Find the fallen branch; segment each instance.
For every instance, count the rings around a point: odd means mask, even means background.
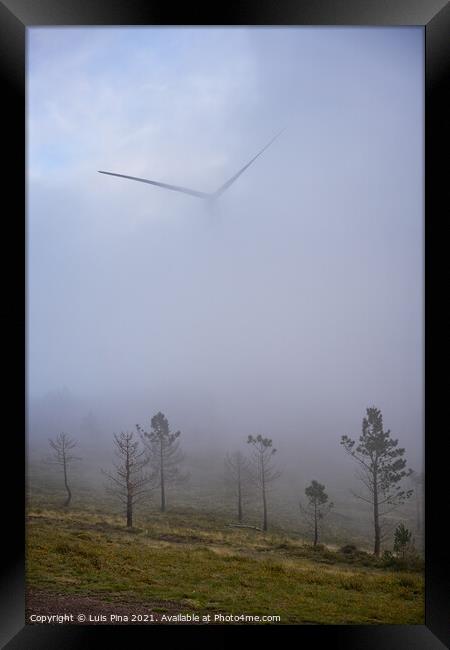
[[[254,526],[245,525],[239,524],[227,524],[228,528],[229,527],[243,528],[256,530],[262,532],[262,529],[258,527]]]

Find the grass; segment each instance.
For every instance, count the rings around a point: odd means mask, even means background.
[[[59,593],[97,596],[104,600],[157,603],[164,610],[164,603],[175,603],[185,612],[241,614],[280,615],[281,623],[354,624],[362,623],[424,624],[423,573],[417,570],[397,570],[363,552],[344,553],[323,547],[314,550],[310,545],[279,532],[265,534],[249,529],[228,528],[223,517],[186,510],[141,517],[130,532],[124,527],[122,518],[107,515],[98,510],[64,510],[37,508],[29,511],[27,527],[27,582],[30,587]]]

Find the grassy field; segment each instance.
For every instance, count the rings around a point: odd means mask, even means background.
[[[133,530],[124,528],[123,518],[109,515],[97,509],[50,509],[33,506],[29,508],[27,523],[27,584],[30,592],[57,596],[88,597],[106,605],[127,603],[131,611],[138,606],[152,612],[209,613],[260,615],[279,615],[281,624],[356,624],[361,623],[424,624],[424,588],[422,571],[389,566],[364,552],[343,553],[323,546],[316,550],[301,540],[280,531],[264,534],[256,530],[228,527],[229,518],[186,509],[140,516]],[[34,610],[29,604],[28,614]]]

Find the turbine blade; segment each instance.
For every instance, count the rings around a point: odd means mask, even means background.
[[[211,194],[201,192],[180,186],[172,185],[147,179],[136,177],[126,175],[122,174],[98,170],[98,173],[100,173],[123,178],[137,181],[153,185],[174,191],[183,193],[200,198],[206,199],[211,197]]]
[[[285,129],[284,128],[276,134],[263,148],[259,153],[258,153],[242,168],[233,176],[220,187],[212,196],[216,198],[224,192],[231,184],[235,182],[242,173],[263,153],[281,134]]]

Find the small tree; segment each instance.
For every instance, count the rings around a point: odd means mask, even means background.
[[[271,483],[280,476],[280,472],[276,471],[273,466],[273,456],[277,450],[272,447],[272,440],[268,438],[264,438],[260,435],[255,436],[249,435],[247,443],[252,445],[253,449],[253,454],[251,460],[251,476],[256,486],[260,490],[263,508],[263,516],[262,527],[263,531],[267,531],[268,526],[267,505],[267,493]]]
[[[397,527],[394,534],[394,552],[403,559],[404,559],[408,551],[409,551],[412,537],[412,533],[401,522]]]
[[[126,512],[127,528],[133,527],[133,518],[134,506],[149,492],[149,477],[144,474],[144,468],[149,461],[144,450],[139,450],[139,439],[135,440],[132,432],[121,432],[120,435],[114,434],[114,450],[117,462],[113,463],[114,467],[114,472],[101,471],[109,481],[107,488],[108,492],[118,498],[125,507]]]
[[[64,507],[69,507],[72,496],[68,481],[68,468],[73,461],[80,460],[80,458],[71,454],[70,451],[77,445],[76,441],[64,433],[59,433],[55,439],[49,439],[49,444],[52,451],[51,456],[48,457],[47,462],[61,467],[63,471],[64,483],[67,493],[67,497],[64,503]]]
[[[342,436],[341,443],[346,451],[358,464],[357,478],[363,483],[365,490],[365,495],[353,494],[358,498],[370,504],[373,510],[374,538],[374,554],[379,558],[381,546],[381,517],[389,513],[410,497],[412,490],[404,491],[400,485],[402,479],[410,474],[410,470],[405,469],[406,461],[403,457],[405,448],[398,448],[398,440],[390,438],[390,430],[384,430],[381,411],[374,407],[366,409],[367,417],[363,417],[362,428],[362,433],[357,443],[346,435]]]
[[[136,425],[138,431],[144,444],[148,450],[150,462],[152,481],[160,490],[160,508],[161,512],[165,512],[166,508],[166,490],[168,486],[178,485],[186,481],[188,475],[182,473],[179,466],[184,459],[184,454],[181,452],[179,438],[181,434],[180,431],[172,432],[170,430],[168,421],[163,413],[159,412],[151,418],[151,431],[147,432],[140,425]]]
[[[318,535],[319,521],[323,520],[333,507],[333,503],[328,501],[328,496],[325,490],[325,486],[312,479],[311,484],[304,490],[308,500],[306,507],[300,502],[299,504],[300,510],[309,526],[314,530],[314,540],[313,545],[316,546],[318,542]]]
[[[249,481],[250,475],[250,463],[240,451],[237,451],[232,454],[227,454],[225,461],[225,465],[226,479],[233,489],[236,500],[237,512],[237,518],[240,523],[243,519],[243,503],[244,493]]]

